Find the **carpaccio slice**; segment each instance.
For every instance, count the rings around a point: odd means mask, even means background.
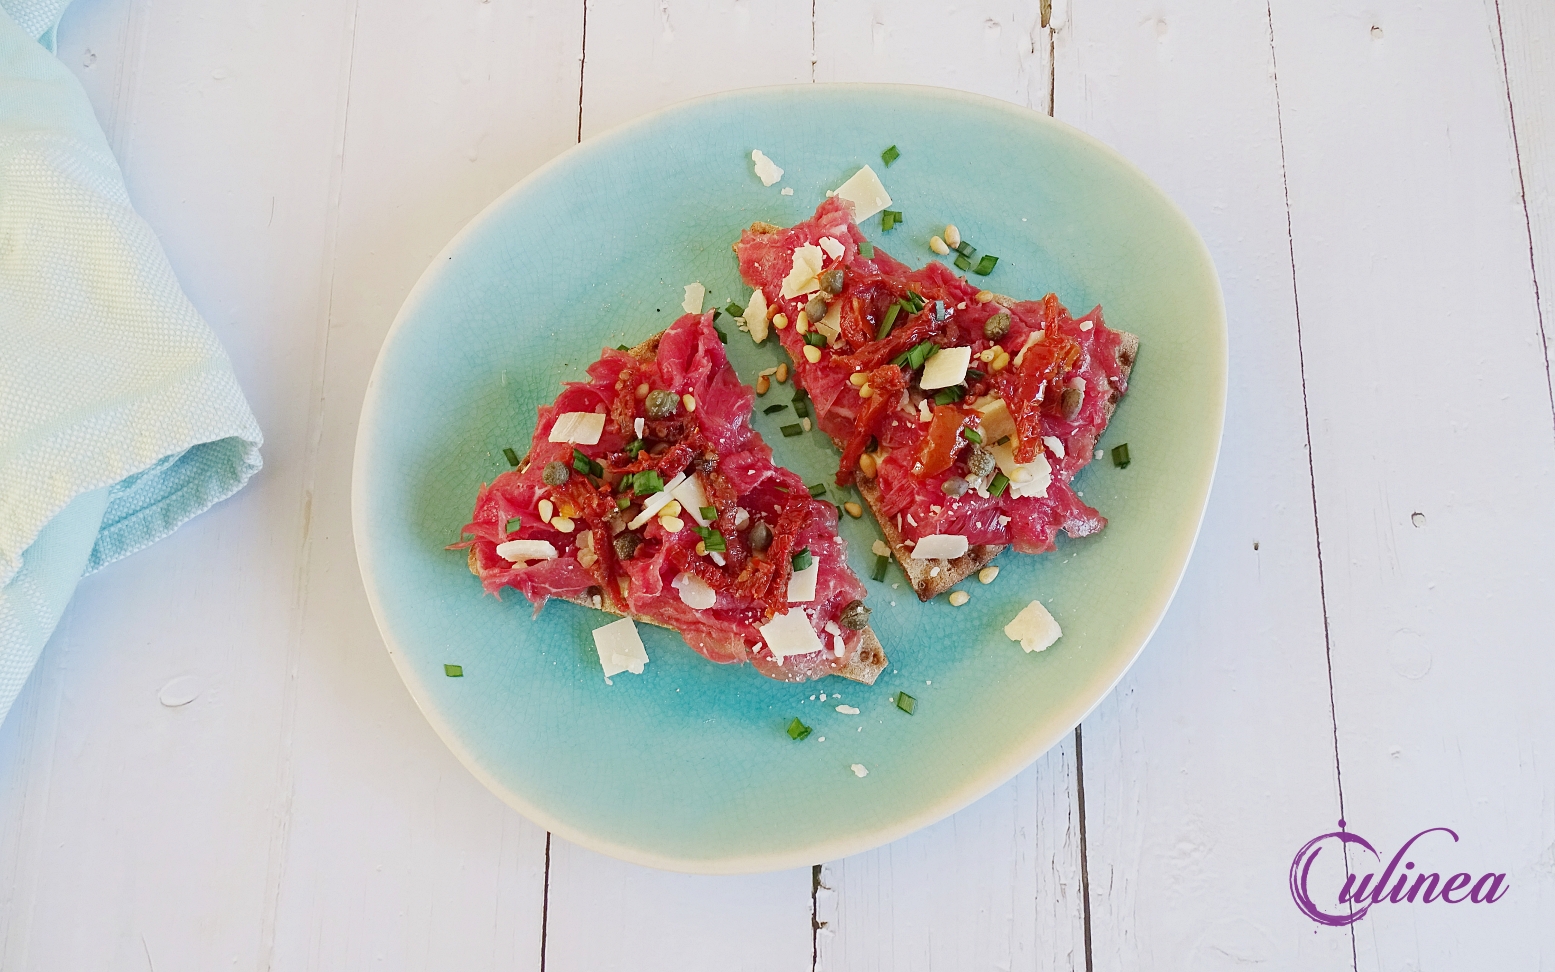
[[[865,589],[846,563],[845,542],[838,536],[836,507],[812,498],[798,475],[774,465],[770,448],[749,425],[755,395],[732,370],[709,314],[683,316],[654,341],[629,351],[607,349],[588,370],[589,381],[568,383],[553,405],[541,406],[528,457],[480,490],[461,548],[468,548],[470,567],[490,594],[511,586],[541,609],[549,596],[567,599],[678,630],[696,652],[718,663],[751,662],[764,676],[798,682],[836,673],[871,681],[886,659],[863,621]],[[801,611],[823,649],[806,654],[774,654],[759,628],[789,611]],[[550,441],[559,422],[576,424],[578,412],[602,427],[596,443]],[[801,604],[788,601],[796,556],[815,565],[815,597]],[[672,496],[682,509],[670,516],[655,508]],[[529,545],[508,546],[514,540],[549,543],[555,557]]]
[[[1053,294],[1031,301],[1016,301],[981,290],[936,260],[912,270],[873,245],[871,258],[860,256],[859,244],[866,241],[842,197],[823,201],[810,220],[786,229],[757,223],[734,246],[745,283],[762,291],[774,316],[781,312],[791,324],[775,332],[796,365],[796,382],[810,395],[820,426],[845,451],[836,480],[843,485],[873,470],[880,493],[875,514],[889,518],[906,542],[941,533],[965,536],[970,546],[1011,544],[1024,553],[1052,550],[1058,529],[1074,537],[1097,533],[1107,521],[1069,486],[1076,472],[1091,460],[1096,443],[1124,391],[1137,341],[1104,325],[1100,306],[1075,319]],[[964,379],[948,388],[921,389],[922,372],[934,353],[969,348],[970,363]],[[826,338],[815,363],[805,358],[806,334]],[[826,313],[812,323],[804,308],[819,298]]]

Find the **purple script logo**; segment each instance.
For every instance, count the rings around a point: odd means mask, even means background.
[[[1339,820],[1340,831],[1324,834],[1310,841],[1297,852],[1290,871],[1291,893],[1299,909],[1314,921],[1327,926],[1346,926],[1363,918],[1374,904],[1407,902],[1494,903],[1504,897],[1509,887],[1504,873],[1484,873],[1477,881],[1468,873],[1456,873],[1443,880],[1438,873],[1414,873],[1416,862],[1403,860],[1411,847],[1428,834],[1443,833],[1458,841],[1460,837],[1449,828],[1436,827],[1421,831],[1403,844],[1388,863],[1380,878],[1373,872],[1359,879],[1345,866],[1346,877],[1336,899],[1340,905],[1348,905],[1347,913],[1327,913],[1314,902],[1314,889],[1309,886],[1313,866],[1325,846],[1334,847],[1333,853],[1347,859],[1349,854],[1370,853],[1379,863],[1383,857],[1366,839],[1345,829],[1345,821]],[[1330,896],[1319,895],[1325,902]]]

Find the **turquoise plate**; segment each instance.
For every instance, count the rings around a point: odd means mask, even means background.
[[[591,139],[555,159],[497,199],[445,248],[412,291],[387,337],[366,394],[354,462],[353,519],[359,563],[377,622],[407,687],[438,733],[474,775],[526,816],[571,841],[626,860],[681,871],[731,873],[802,866],[878,846],[953,813],[1004,782],[1058,741],[1113,687],[1159,623],[1189,558],[1211,485],[1224,413],[1227,335],[1218,281],[1206,248],[1184,215],[1134,167],[1099,142],[1035,112],[949,90],[898,86],[817,85],[737,91],[674,106]],[[503,447],[525,452],[537,410],[610,345],[633,345],[679,317],[685,283],[702,281],[712,307],[747,298],[729,245],[752,220],[792,224],[866,162],[879,172],[906,222],[882,234],[878,217],[863,227],[879,245],[913,265],[932,258],[927,239],[952,221],[977,248],[1001,258],[986,287],[1027,298],[1053,291],[1077,314],[1101,302],[1109,324],[1141,335],[1142,353],[1103,445],[1130,444],[1130,467],[1099,461],[1079,474],[1077,488],[1111,520],[1107,530],[1038,558],[1004,553],[995,583],[964,582],[969,604],[919,603],[894,564],[884,584],[865,580],[889,665],[873,687],[833,678],[800,686],[769,681],[747,666],[717,666],[692,653],[673,631],[641,629],[651,660],[643,674],[604,681],[589,632],[611,618],[567,603],[551,603],[537,617],[522,596],[486,597],[459,552],[449,552],[481,486],[508,468]],[[830,481],[838,453],[819,432],[789,439],[758,409],[754,422],[782,462],[811,482]],[[1031,598],[1040,598],[1063,625],[1064,637],[1046,653],[1026,654],[1000,630]],[[743,380],[784,359],[775,339],[759,348],[730,326],[729,355]],[[868,578],[878,531],[869,517],[843,523],[854,571]],[[765,188],[752,172],[750,153],[759,147],[785,169],[781,183]],[[796,743],[784,731],[796,715],[815,731]],[[911,716],[893,705],[899,690],[917,698]],[[778,385],[760,405],[791,399],[791,385]],[[894,143],[902,154],[888,169],[880,152]]]

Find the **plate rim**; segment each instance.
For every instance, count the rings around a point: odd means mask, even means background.
[[[1203,525],[1223,443],[1229,376],[1229,342],[1223,288],[1207,244],[1187,214],[1155,181],[1115,149],[1086,132],[1039,111],[986,95],[938,86],[868,82],[822,82],[736,88],[686,99],[623,121],[565,149],[521,178],[471,217],[435,255],[409,291],[380,345],[364,394],[356,428],[350,494],[353,547],[374,622],[399,675],[419,711],[460,763],[494,794],[531,821],[577,845],[634,864],[683,873],[725,875],[778,871],[843,858],[890,843],[953,815],[1004,784],[1052,748],[1111,694],[1153,637],[1181,585]],[[576,826],[545,811],[488,774],[428,699],[384,617],[366,548],[367,465],[382,389],[379,378],[397,335],[422,304],[444,262],[515,195],[584,151],[598,152],[669,115],[722,101],[839,89],[963,103],[1007,114],[1020,122],[1051,126],[1105,156],[1138,179],[1166,205],[1166,211],[1186,229],[1213,284],[1213,306],[1206,308],[1212,333],[1219,338],[1213,408],[1214,450],[1193,484],[1198,507],[1191,531],[1168,547],[1177,557],[1170,587],[1136,613],[1136,624],[1118,640],[1133,645],[1122,658],[1087,681],[1087,691],[1070,694],[1082,700],[1043,722],[1060,730],[1035,730],[959,785],[951,787],[917,811],[867,830],[759,853],[685,857],[626,844]]]

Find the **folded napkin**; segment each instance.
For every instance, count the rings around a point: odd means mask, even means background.
[[[0,721],[10,708],[80,577],[151,543],[242,486],[259,468],[261,435],[219,343],[181,290],[152,231],[132,210],[121,175],[80,84],[46,48],[66,0],[0,0]]]

